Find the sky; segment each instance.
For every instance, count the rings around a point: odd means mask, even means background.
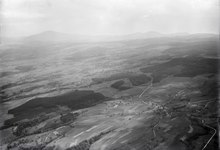
[[[17,37],[18,36],[26,36],[50,30],[60,32],[73,34],[94,35],[116,35],[129,34],[141,32],[155,31],[163,33],[174,33],[178,32],[199,33],[219,33],[219,5],[218,0],[0,0],[0,9],[1,33],[5,36]]]

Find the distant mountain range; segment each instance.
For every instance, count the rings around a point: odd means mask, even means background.
[[[100,42],[107,41],[105,42],[112,41],[132,40],[141,39],[157,38],[164,37],[171,37],[190,36],[212,36],[215,34],[191,34],[183,32],[183,33],[168,34],[164,34],[157,32],[153,31],[142,33],[138,33],[123,35],[106,35],[90,36],[75,34],[71,34],[63,33],[52,31],[46,31],[41,33],[25,37],[20,38],[6,38],[8,42],[9,40],[14,41],[37,42]]]
[[[47,41],[56,42],[61,41],[59,42],[65,41],[84,42],[88,42],[105,41],[109,41],[128,40],[139,39],[152,38],[165,36],[163,34],[156,32],[153,31],[145,33],[139,33],[124,35],[114,35],[116,36],[108,35],[89,36],[83,35],[69,34],[61,33],[53,31],[48,31],[26,37],[25,40],[30,41]]]

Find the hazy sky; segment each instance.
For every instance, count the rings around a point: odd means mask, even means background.
[[[2,32],[8,36],[20,36],[34,34],[48,30],[52,30],[67,33],[95,35],[104,34],[126,34],[139,32],[156,31],[164,33],[183,32],[195,33],[200,32],[205,32],[218,33],[218,23],[219,19],[218,12],[219,7],[218,0],[1,0],[1,20]]]

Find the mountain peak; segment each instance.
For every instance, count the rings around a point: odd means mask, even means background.
[[[54,31],[50,30],[37,34],[26,37],[26,40],[33,41],[55,41],[53,42],[58,41],[66,41],[71,39],[72,37],[72,35],[67,34]]]

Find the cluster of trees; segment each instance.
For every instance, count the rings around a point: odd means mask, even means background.
[[[21,139],[15,142],[13,142],[7,145],[7,149],[11,149],[17,147],[22,144],[25,144],[29,142],[29,140],[25,138],[24,138],[22,139]]]
[[[32,145],[26,145],[18,146],[22,144],[23,143],[18,143],[13,145],[9,145],[8,144],[7,149],[11,149],[16,148],[19,150],[42,150],[46,145],[47,144],[34,145],[30,146]]]
[[[19,136],[25,136],[27,135],[26,131],[27,132],[25,129],[29,127],[32,127],[40,123],[41,122],[42,122],[48,119],[49,117],[46,115],[40,115],[40,116],[30,120],[23,122],[18,123],[17,127],[16,128],[13,132],[14,135]]]
[[[150,77],[145,75],[146,74],[140,74],[138,75],[131,76],[127,79],[129,79],[133,86],[138,86],[144,84],[145,84],[151,81],[151,78]]]
[[[89,150],[91,145],[100,139],[105,135],[111,132],[111,129],[110,131],[102,132],[99,134],[87,140],[85,140],[79,143],[79,144],[66,149],[67,150]]]
[[[72,112],[65,114],[63,115],[62,113],[60,119],[63,123],[67,123],[71,121],[74,121],[79,115],[79,113],[70,113]]]
[[[111,87],[119,90],[120,91],[129,89],[131,87],[124,86],[124,82],[125,84],[124,80],[121,80],[117,81],[111,85]]]

